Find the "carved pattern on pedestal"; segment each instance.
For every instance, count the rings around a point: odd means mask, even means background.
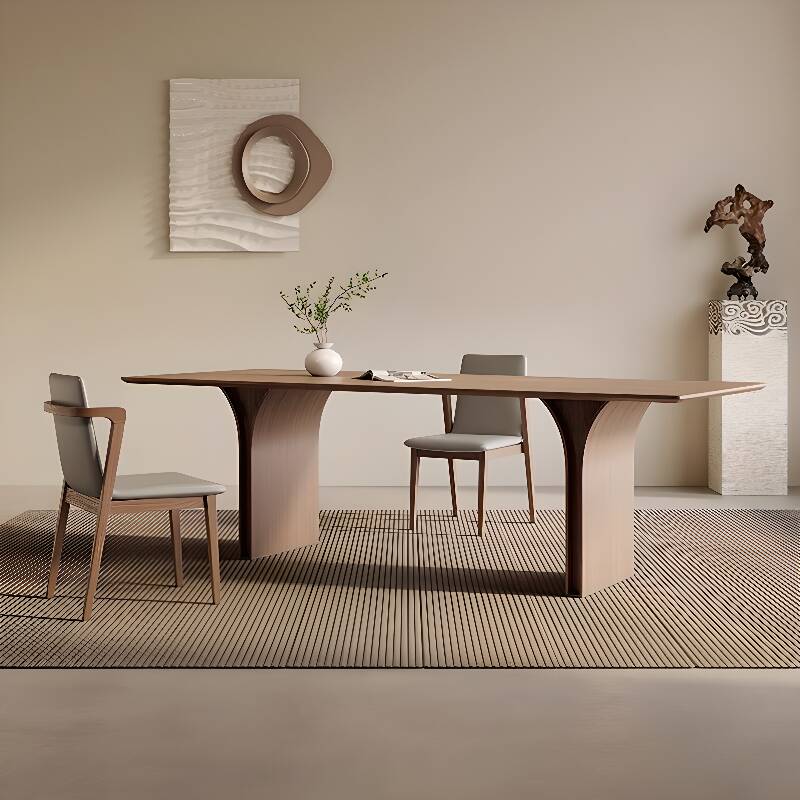
[[[787,302],[782,300],[757,301],[756,300],[738,302],[734,301],[709,301],[708,311],[709,333],[716,336],[722,332],[737,335],[744,333],[756,335],[764,335],[772,331],[787,331]]]

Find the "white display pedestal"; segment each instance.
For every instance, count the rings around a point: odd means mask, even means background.
[[[756,381],[767,383],[762,391],[710,399],[708,484],[711,489],[723,495],[787,495],[788,466],[787,414],[788,410],[788,343],[787,302],[779,300],[715,301],[709,303],[709,380]]]

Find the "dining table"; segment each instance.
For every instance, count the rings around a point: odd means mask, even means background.
[[[319,434],[321,418],[328,398],[334,391],[376,395],[497,396],[540,400],[553,417],[563,443],[565,462],[565,594],[583,597],[634,575],[634,447],[640,422],[651,403],[672,404],[761,390],[764,383],[694,380],[516,376],[434,373],[448,381],[392,382],[359,379],[360,371],[344,371],[333,377],[314,377],[303,371],[282,369],[246,369],[126,376],[121,380],[133,384],[216,387],[223,392],[232,410],[238,433],[239,459],[239,538],[242,558],[254,559],[317,543],[319,536]]]

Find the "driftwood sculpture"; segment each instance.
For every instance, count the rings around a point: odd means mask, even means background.
[[[721,272],[736,278],[736,282],[727,291],[728,300],[735,296],[742,301],[751,295],[754,300],[759,295],[752,281],[754,273],[768,271],[769,264],[764,255],[764,249],[766,242],[762,221],[765,214],[773,205],[773,200],[762,200],[747,191],[740,183],[735,188],[734,196],[725,197],[715,204],[705,224],[704,231],[708,232],[715,225],[721,228],[730,224],[738,224],[740,232],[747,242],[750,258],[747,262],[744,257],[738,257],[732,261],[722,263]]]

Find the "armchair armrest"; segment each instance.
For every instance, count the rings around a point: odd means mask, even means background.
[[[126,414],[126,409],[119,407],[81,407],[69,406],[47,401],[43,404],[44,411],[57,416],[88,419],[97,418],[104,418],[110,421],[110,429],[103,472],[103,478],[100,499],[101,506],[106,507],[112,497],[120,455]]]
[[[78,407],[62,405],[48,401],[43,403],[43,410],[48,413],[60,416],[83,418],[104,418],[115,424],[124,423],[126,418],[126,409],[119,407]]]

